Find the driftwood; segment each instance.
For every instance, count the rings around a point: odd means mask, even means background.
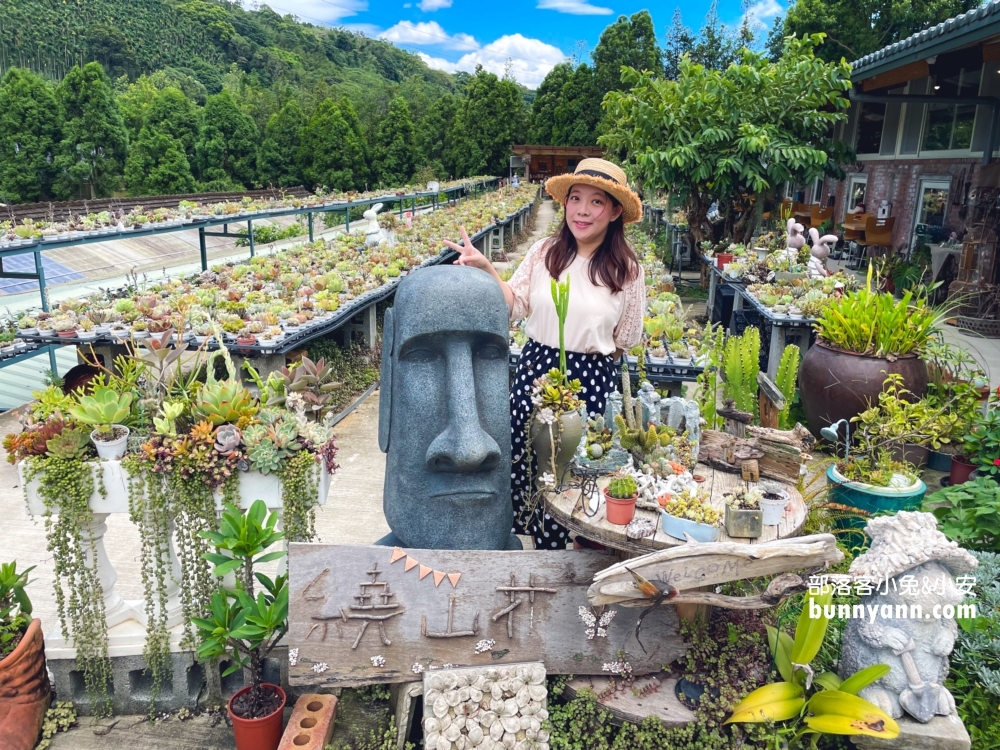
[[[761,609],[779,605],[785,598],[808,590],[810,573],[800,574],[788,573],[776,577],[769,583],[764,592],[753,596],[743,597],[736,597],[700,591],[684,592],[671,599],[671,603],[680,604],[700,604],[716,606],[729,609]]]
[[[724,407],[717,410],[717,414],[724,418],[724,431],[729,434],[738,437],[743,437],[747,426],[753,421],[753,413],[742,411],[736,408],[732,399],[727,399]]]
[[[786,441],[773,439],[772,434],[782,435],[781,431],[771,430],[759,437],[750,437],[750,431],[766,430],[766,428],[747,427],[748,437],[742,438],[714,430],[703,430],[699,453],[699,460],[717,469],[734,473],[741,474],[743,461],[759,454],[758,463],[760,476],[771,478],[794,485],[798,482],[803,450],[790,443],[795,438],[790,438]]]
[[[692,590],[736,580],[783,574],[793,570],[812,571],[841,561],[843,557],[832,534],[821,534],[751,545],[734,542],[690,543],[654,552],[616,564],[597,572],[586,596],[592,606],[619,604],[626,606],[647,606],[648,602],[636,586],[633,572],[654,583],[669,584],[680,592],[671,602],[703,603],[731,607],[735,606],[731,597],[716,598],[714,594]],[[748,609],[771,605],[764,602],[793,593],[798,582],[780,575],[765,592],[751,599]]]
[[[786,400],[783,393],[767,376],[765,372],[758,372],[757,379],[759,394],[759,410],[761,426],[768,428],[778,428],[780,413],[786,406]]]
[[[770,443],[777,443],[795,447],[804,452],[809,452],[814,449],[816,441],[807,428],[797,423],[792,430],[779,430],[765,427],[747,426],[747,437],[754,438]]]

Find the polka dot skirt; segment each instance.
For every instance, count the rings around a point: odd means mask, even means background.
[[[529,339],[522,350],[512,382],[510,395],[512,454],[511,495],[515,517],[514,532],[520,534],[530,534],[534,539],[536,549],[565,549],[568,541],[567,529],[553,520],[540,507],[525,526],[521,525],[524,506],[530,497],[528,457],[531,461],[531,476],[537,476],[537,462],[526,446],[526,424],[532,413],[531,390],[534,380],[559,364],[559,350]],[[591,415],[604,414],[608,396],[615,390],[618,371],[611,356],[594,353],[587,354],[567,351],[567,371],[570,379],[579,379],[583,388],[578,396],[584,400]]]

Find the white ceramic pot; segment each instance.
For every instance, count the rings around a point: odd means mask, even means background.
[[[785,508],[789,499],[787,492],[782,491],[778,491],[773,493],[781,496],[775,500],[764,498],[760,499],[760,507],[763,513],[763,525],[768,526],[779,525],[783,518]]]
[[[120,460],[125,454],[127,440],[129,435],[129,429],[122,425],[115,424],[112,428],[120,428],[125,430],[125,435],[117,440],[111,441],[102,441],[95,439],[96,429],[91,432],[90,437],[96,448],[98,455],[101,460]]]

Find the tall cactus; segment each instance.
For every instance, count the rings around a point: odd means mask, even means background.
[[[742,336],[732,336],[726,341],[723,362],[723,368],[725,377],[724,396],[733,400],[737,409],[755,414],[757,383],[757,375],[759,371],[760,333],[756,327],[748,327]]]
[[[788,344],[783,352],[777,372],[775,383],[785,398],[785,406],[779,414],[779,425],[781,429],[791,429],[794,425],[790,423],[790,412],[795,393],[800,360],[800,348],[794,344]]]

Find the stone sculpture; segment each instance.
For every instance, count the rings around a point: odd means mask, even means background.
[[[867,522],[866,531],[872,540],[871,548],[853,561],[849,570],[857,587],[862,581],[872,587],[872,593],[859,597],[865,612],[878,612],[875,617],[853,618],[849,620],[843,636],[840,672],[845,677],[874,664],[887,664],[892,669],[888,675],[861,691],[860,695],[896,719],[906,714],[925,724],[936,715],[953,715],[956,711],[954,698],[943,685],[949,671],[949,658],[958,631],[954,617],[935,616],[935,609],[962,604],[963,594],[953,578],[973,571],[979,563],[973,556],[939,532],[934,516],[928,513],[902,511],[895,515],[874,518]]]
[[[508,310],[500,287],[484,272],[473,268],[446,266],[421,268],[398,283],[394,306],[386,312],[383,330],[379,424],[379,448],[387,454],[383,508],[392,533],[379,543],[403,547],[433,549],[521,549],[520,543],[512,533],[513,511],[510,499],[511,444],[509,423]]]
[[[839,240],[837,236],[832,234],[821,236],[815,227],[811,227],[808,232],[812,242],[811,255],[807,270],[810,278],[826,278],[828,274],[826,266],[826,260]]]
[[[661,424],[665,424],[679,432],[688,431],[688,440],[692,447],[692,459],[697,461],[699,446],[701,439],[701,418],[697,402],[679,397],[670,397],[660,401],[660,416]]]
[[[651,424],[658,426],[661,424],[659,403],[662,399],[651,383],[647,381],[643,381],[639,389],[637,397],[641,405],[641,410],[642,420],[644,425]]]
[[[370,246],[381,244],[385,239],[385,234],[378,222],[377,215],[379,210],[384,206],[381,202],[373,205],[363,213],[363,217],[368,221],[365,230],[365,245]]]

